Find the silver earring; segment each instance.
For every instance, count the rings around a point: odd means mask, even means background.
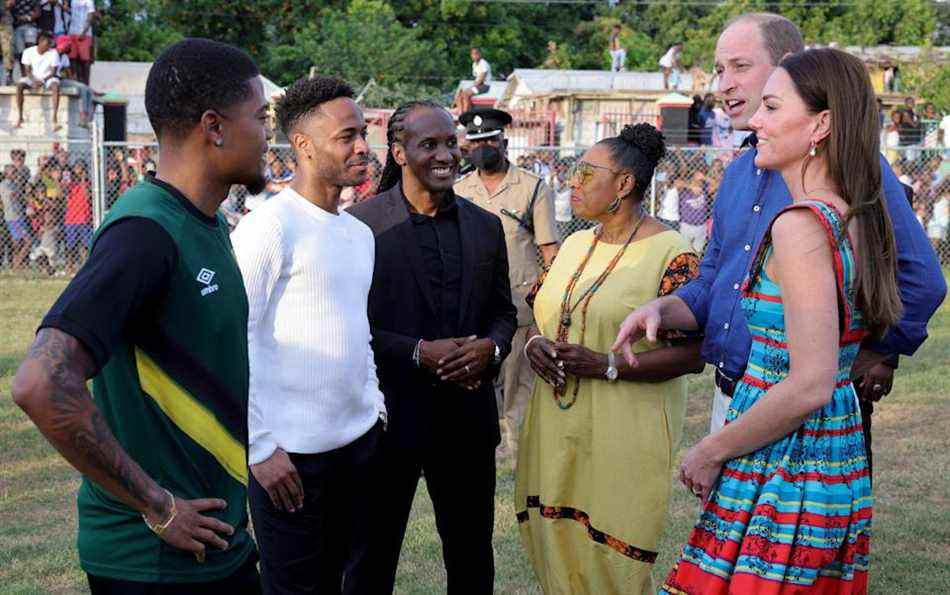
[[[223,140],[219,139],[218,138],[215,142],[215,146],[220,147],[224,146],[223,145]]]
[[[811,157],[815,157],[816,155],[816,145],[814,144],[813,143],[810,149],[809,154]]]

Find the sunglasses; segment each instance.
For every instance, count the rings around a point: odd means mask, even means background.
[[[581,186],[586,185],[594,175],[596,169],[603,169],[619,176],[622,172],[615,171],[605,166],[600,166],[584,161],[577,161],[570,169],[568,173],[568,180],[574,181]]]

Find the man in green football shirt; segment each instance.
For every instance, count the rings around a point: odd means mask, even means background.
[[[93,594],[259,593],[256,547],[247,530],[246,484],[248,362],[246,337],[247,301],[224,221],[216,212],[233,184],[245,184],[253,194],[263,188],[263,158],[268,142],[267,107],[257,67],[243,51],[211,40],[187,39],[166,48],[153,64],[146,86],[146,109],[161,146],[158,171],[118,199],[97,231],[89,259],[45,317],[13,384],[13,397],[53,445],[84,477],[78,496],[80,560]],[[92,396],[86,388],[88,378],[93,378]]]

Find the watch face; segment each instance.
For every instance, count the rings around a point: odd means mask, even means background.
[[[610,381],[616,380],[618,376],[618,372],[617,368],[613,367],[609,367],[606,372],[606,378]]]

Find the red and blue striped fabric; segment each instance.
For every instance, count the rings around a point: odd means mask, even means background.
[[[756,451],[727,462],[680,557],[660,591],[669,594],[715,594],[866,593],[872,500],[859,407],[848,375],[866,332],[860,310],[856,308],[856,273],[853,251],[840,214],[830,204],[812,200],[796,203],[788,208],[810,208],[821,221],[832,245],[839,295],[840,343],[837,381],[832,401],[812,414],[798,431]],[[742,304],[753,340],[746,373],[735,392],[726,423],[740,416],[790,371],[780,287],[766,276],[763,266],[771,253],[770,236],[766,236],[743,292]]]

